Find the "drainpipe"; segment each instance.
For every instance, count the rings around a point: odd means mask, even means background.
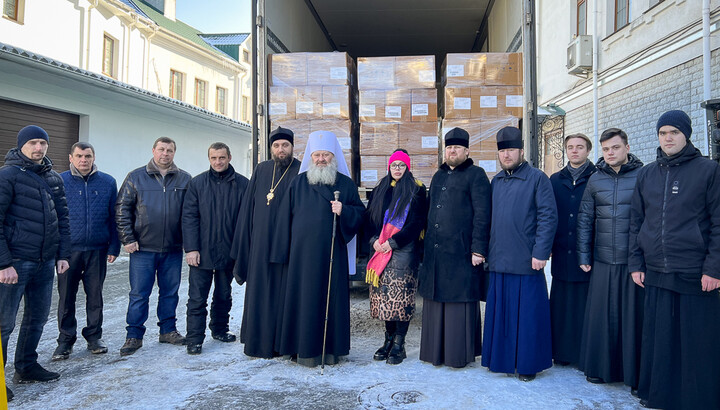
[[[90,0],[89,2],[90,4],[87,9],[87,18],[86,37],[85,66],[85,70],[89,71],[90,49],[90,43],[91,31],[90,33],[91,25],[91,13],[92,9],[96,8],[98,4],[99,0]]]
[[[703,0],[702,12],[703,34],[703,100],[707,100],[711,99],[711,62],[710,39],[710,0]]]
[[[131,33],[133,29],[137,27],[138,21],[138,16],[133,14],[132,18],[132,22],[127,25],[128,29],[127,33],[127,37],[125,47],[125,66],[124,73],[125,82],[129,84],[129,71],[130,49]]]
[[[593,35],[592,62],[593,66],[592,70],[593,82],[593,128],[594,142],[593,146],[596,147],[593,151],[594,162],[597,163],[598,159],[599,145],[598,114],[598,56],[600,43],[599,39],[598,20],[598,2],[601,0],[593,0]]]
[[[149,90],[149,85],[150,63],[150,48],[151,40],[157,33],[157,29],[153,27],[152,33],[145,36],[146,41],[145,60],[145,83],[142,87]],[[161,94],[163,92],[159,91]]]

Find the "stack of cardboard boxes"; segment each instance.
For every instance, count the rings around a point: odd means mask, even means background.
[[[388,161],[389,157],[395,149],[400,148],[407,150],[411,157],[413,175],[428,185],[438,166],[439,139],[438,120],[438,96],[436,85],[435,56],[404,56],[402,57],[374,57],[358,58],[359,117],[360,127],[359,149],[360,157],[360,186],[371,188],[387,173]]]
[[[271,123],[271,130],[279,126],[293,131],[295,136],[294,155],[302,161],[309,133],[324,130],[335,132],[343,149],[344,155],[352,176],[353,172],[353,143],[357,128],[355,80],[355,63],[345,52],[333,52],[329,53],[298,53],[272,54],[269,59],[269,76],[270,80],[268,113]]]
[[[476,164],[484,168],[490,177],[494,176],[500,169],[497,159],[496,132],[506,126],[518,126],[523,113],[523,92],[522,53],[469,53],[467,54],[448,54],[442,68],[443,100],[441,105],[444,115],[442,123],[442,135],[454,127],[464,128],[470,135],[470,156]]]

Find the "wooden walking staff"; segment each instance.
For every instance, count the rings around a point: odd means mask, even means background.
[[[329,311],[329,306],[331,286],[332,271],[333,267],[334,251],[334,245],[336,233],[337,214],[333,213],[332,236],[330,260],[326,306],[324,326],[323,343],[322,349],[321,364],[321,375],[325,374],[324,373],[325,356],[327,331]],[[334,195],[335,201],[339,201],[340,191],[334,191]]]

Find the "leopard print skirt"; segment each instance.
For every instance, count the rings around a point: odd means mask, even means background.
[[[407,267],[401,268],[395,265],[391,259],[380,278],[378,287],[370,286],[370,309],[372,317],[378,319],[385,321],[410,321],[415,310],[415,296],[418,284],[416,272],[412,269]]]

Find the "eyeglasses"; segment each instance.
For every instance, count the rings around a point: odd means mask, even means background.
[[[402,163],[398,163],[400,164],[391,164],[390,167],[391,169],[398,170],[403,170],[407,167],[406,164]]]

